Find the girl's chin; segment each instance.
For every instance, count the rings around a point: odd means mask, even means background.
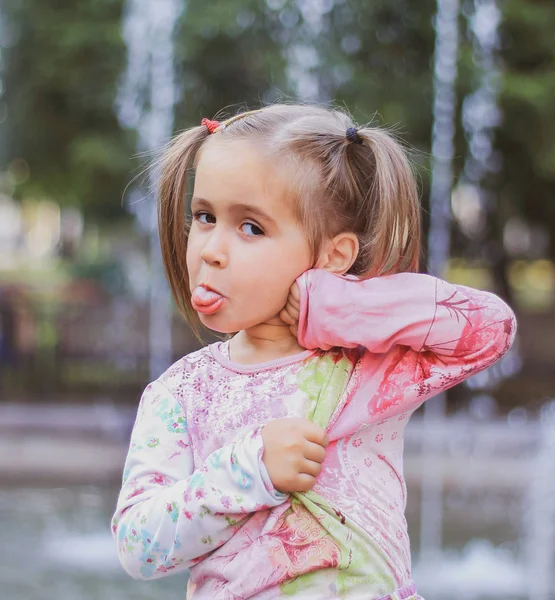
[[[227,317],[219,311],[214,314],[209,315],[197,313],[203,326],[204,326],[212,331],[223,334],[234,334],[240,331],[250,329],[262,325],[278,325],[276,324],[286,325],[277,317],[271,318],[262,322],[245,319],[231,319]]]
[[[228,319],[217,313],[210,315],[206,315],[201,313],[197,313],[202,324],[207,328],[216,333],[228,334],[235,333],[243,328],[239,326],[235,323],[233,323]]]

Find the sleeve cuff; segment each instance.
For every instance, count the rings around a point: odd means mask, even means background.
[[[249,444],[251,455],[256,457],[259,473],[265,489],[271,500],[271,505],[280,505],[290,494],[280,492],[274,487],[266,467],[262,459],[263,458],[264,446],[262,435],[261,436],[262,426],[251,433],[245,441]]]
[[[301,346],[308,349],[313,349],[309,341],[308,328],[308,301],[309,303],[308,288],[309,284],[308,277],[308,272],[305,272],[296,280],[299,287],[300,297],[300,310],[298,326],[298,341]]]

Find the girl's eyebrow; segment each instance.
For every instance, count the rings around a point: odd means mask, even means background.
[[[203,198],[199,197],[193,197],[191,201],[191,206],[196,205],[204,206],[207,207],[211,207],[211,205],[209,201]]]
[[[237,203],[239,204],[234,204],[230,207],[230,211],[236,213],[242,213],[246,212],[259,217],[268,222],[275,225],[276,223],[275,219],[260,208],[254,205],[246,203]],[[206,199],[199,197],[193,197],[191,204],[197,206],[212,207],[211,203]]]
[[[254,205],[243,203],[238,204],[234,204],[231,209],[232,212],[238,212],[236,213],[246,212],[256,216],[270,223],[275,225],[276,221],[268,214],[260,208]]]

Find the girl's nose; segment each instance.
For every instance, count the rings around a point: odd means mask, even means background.
[[[228,261],[227,254],[221,236],[216,235],[212,235],[203,248],[201,254],[201,258],[206,264],[220,268],[225,268]]]

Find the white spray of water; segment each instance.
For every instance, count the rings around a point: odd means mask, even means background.
[[[498,55],[500,44],[499,28],[501,21],[501,13],[496,0],[474,0],[474,9],[469,19],[469,28],[472,36],[473,58],[478,77],[478,84],[475,90],[464,99],[462,111],[463,115],[462,121],[468,144],[468,150],[462,175],[457,191],[453,196],[453,208],[462,231],[476,241],[485,241],[483,234],[486,223],[486,213],[495,209],[495,197],[484,186],[484,180],[490,174],[499,171],[501,164],[501,157],[494,147],[494,134],[502,119],[499,101],[502,74]],[[469,379],[466,383],[472,389],[489,389],[502,380],[519,372],[522,363],[516,342],[509,352],[497,363],[490,368]]]
[[[525,516],[524,528],[525,544],[525,560],[527,567],[527,579],[529,583],[529,595],[536,600],[552,600],[555,586],[555,476],[555,400],[544,406],[540,414],[539,431],[539,449],[533,472],[528,498],[528,510]]]
[[[474,0],[474,12],[470,18],[469,23],[473,40],[473,59],[479,74],[478,87],[463,101],[463,125],[468,141],[468,154],[466,158],[462,180],[480,187],[485,176],[489,173],[498,171],[500,165],[500,158],[493,145],[493,137],[495,129],[501,122],[501,112],[498,105],[498,99],[501,83],[501,73],[498,65],[497,54],[499,47],[499,27],[502,16],[495,0]],[[481,202],[485,201],[480,188]]]
[[[318,52],[315,43],[319,36],[323,36],[325,31],[324,16],[333,8],[334,0],[297,0],[296,5],[302,17],[302,35],[298,36],[294,42],[287,47],[285,51],[288,61],[287,72],[299,98],[308,101],[324,101],[322,89],[317,71],[322,64],[322,58]],[[287,16],[288,11],[282,11],[282,19]],[[285,21],[284,26],[294,26],[293,21],[289,24]]]
[[[457,75],[458,37],[458,23],[459,5],[458,0],[438,0],[435,25],[436,31],[436,39],[434,59],[434,90],[432,148],[432,168],[430,202],[430,222],[428,260],[429,270],[432,274],[440,275],[449,257],[450,249],[450,228],[451,218],[450,201],[453,182],[452,162],[454,145],[456,98],[455,93],[455,82]]]
[[[174,109],[178,96],[174,64],[174,35],[177,22],[185,7],[183,0],[127,0],[124,13],[123,34],[128,50],[128,64],[120,86],[117,101],[118,116],[122,124],[137,131],[139,152],[151,153],[159,149],[171,137],[174,120]],[[131,195],[130,210],[136,215],[139,226],[150,235],[150,324],[149,345],[151,378],[157,377],[172,361],[171,323],[172,308],[170,293],[164,276],[157,230],[155,203],[151,197],[144,201],[145,192],[135,190]],[[154,169],[150,176],[149,187],[156,189],[158,174]]]
[[[450,202],[453,180],[452,163],[454,143],[456,98],[455,93],[455,82],[457,75],[459,1],[455,0],[438,0],[435,22],[436,34],[434,61],[434,90],[432,148],[432,168],[430,202],[430,223],[428,249],[429,272],[440,277],[448,259],[450,250],[450,229],[451,221]],[[442,499],[443,475],[439,468],[431,466],[433,458],[441,454],[441,438],[436,434],[445,420],[445,394],[440,394],[426,404],[424,412],[425,426],[420,535],[420,561],[425,562],[435,561],[441,553],[442,539],[443,503]]]

